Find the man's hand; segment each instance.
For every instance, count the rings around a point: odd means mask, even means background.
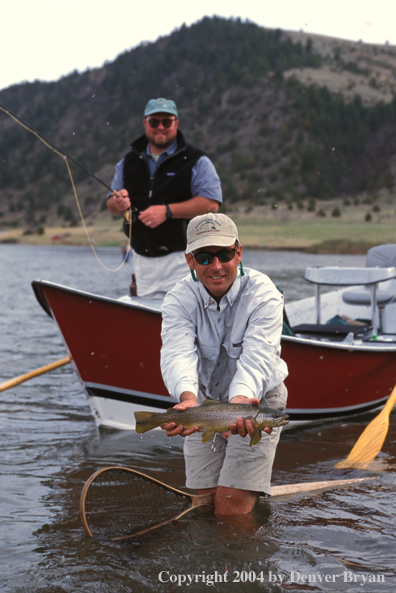
[[[247,419],[244,424],[243,418],[238,418],[236,423],[230,425],[230,433],[234,435],[238,434],[244,438],[248,435],[252,438],[254,431],[254,427],[251,421]],[[248,398],[244,396],[236,396],[230,400],[230,404],[249,404],[253,406],[258,406],[260,402],[258,398]],[[263,431],[271,435],[272,428],[267,426]]]
[[[107,203],[108,208],[113,215],[118,216],[122,216],[126,210],[128,210],[131,206],[131,204],[128,191],[125,189],[121,189],[115,194],[108,198]]]
[[[160,427],[165,430],[168,437],[172,437],[178,435],[184,437],[194,433],[198,431],[203,432],[199,427],[193,427],[185,430],[183,425],[178,425],[173,422],[166,425]],[[197,407],[197,401],[196,397],[193,393],[189,392],[183,392],[180,398],[181,402],[173,407],[175,410],[183,411],[191,407]]]
[[[166,220],[166,205],[155,205],[150,207],[143,211],[141,211],[138,217],[141,222],[150,228],[155,228],[161,224]]]

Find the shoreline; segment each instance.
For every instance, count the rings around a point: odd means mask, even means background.
[[[341,240],[332,240],[308,245],[288,245],[276,244],[266,245],[251,243],[245,241],[241,241],[242,245],[245,250],[265,251],[269,252],[273,251],[296,252],[318,254],[365,255],[370,248],[376,245],[382,244],[387,241],[369,242],[357,242]],[[70,240],[65,239],[57,240],[31,240],[11,238],[0,239],[0,248],[4,245],[57,246],[92,247],[85,236],[85,241],[77,238]],[[119,242],[110,242],[106,241],[93,243],[93,248],[108,247],[117,247],[121,250],[125,243],[122,238]]]
[[[382,208],[369,222],[365,222],[365,207],[361,205],[356,207],[343,208],[339,217],[333,217],[330,213],[323,218],[310,211],[288,210],[286,203],[279,206],[276,210],[268,206],[256,206],[250,210],[240,204],[225,208],[225,212],[234,220],[238,228],[240,241],[245,249],[263,250],[300,251],[308,253],[365,254],[371,246],[387,243],[396,243],[395,228],[396,217],[393,203],[382,203]],[[46,227],[12,226],[0,223],[0,244],[53,245],[69,245],[90,246],[90,241],[94,247],[124,247],[128,240],[122,230],[122,220],[110,216],[105,212],[97,215],[94,220],[85,220],[86,228],[81,223],[71,226],[55,222]],[[329,211],[336,204],[335,200],[324,205]]]

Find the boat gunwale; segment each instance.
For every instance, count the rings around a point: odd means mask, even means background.
[[[394,342],[373,341],[369,343],[347,343],[343,341],[323,341],[317,338],[308,338],[297,336],[293,336],[282,334],[281,341],[291,342],[309,346],[328,348],[351,351],[356,351],[372,353],[375,352],[384,352],[382,353],[396,352],[396,341]]]
[[[131,297],[131,302],[127,302],[116,298],[104,296],[78,289],[73,288],[49,281],[43,280],[33,280],[31,284],[36,297],[43,309],[48,313],[40,299],[39,295],[42,295],[42,287],[61,289],[62,291],[74,294],[88,298],[94,298],[100,301],[107,302],[114,304],[118,304],[122,306],[154,313],[161,315],[161,309],[156,305],[151,306],[140,301],[135,302],[132,299],[140,297]],[[125,295],[120,298],[124,299]],[[46,303],[47,299],[45,299]]]
[[[48,315],[52,317],[51,311],[43,290],[45,287],[57,289],[87,298],[93,298],[100,301],[151,313],[161,316],[161,310],[157,304],[151,306],[145,302],[134,301],[140,297],[131,297],[131,303],[126,301],[89,292],[78,289],[68,287],[54,282],[43,280],[33,280],[32,285],[35,295],[39,303]],[[396,342],[391,342],[387,343],[382,341],[366,343],[346,343],[342,341],[325,341],[314,337],[311,338],[282,334],[281,341],[289,342],[308,346],[328,348],[351,351],[372,352],[380,352],[387,353],[396,351]],[[125,296],[120,298],[124,300]],[[48,310],[45,305],[47,303]]]

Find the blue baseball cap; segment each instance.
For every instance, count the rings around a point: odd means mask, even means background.
[[[145,108],[144,115],[145,117],[152,114],[159,113],[168,113],[174,115],[178,118],[178,113],[176,105],[174,101],[163,98],[153,99],[149,100]]]

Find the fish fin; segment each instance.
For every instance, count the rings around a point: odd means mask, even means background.
[[[207,399],[202,402],[201,407],[203,406],[207,406],[214,405],[222,404],[225,403],[218,400],[216,400]]]
[[[174,407],[171,407],[167,409],[167,412],[174,412],[174,410],[175,412]]]
[[[212,440],[216,433],[216,431],[212,430],[207,430],[202,433],[202,443],[204,443],[208,442]]]
[[[150,412],[143,411],[134,413],[136,422],[136,433],[143,433],[150,430],[155,428],[159,425],[151,421],[153,416],[157,414],[154,412]]]
[[[258,427],[254,425],[254,433],[249,444],[249,446],[255,445],[261,440],[262,436],[262,432]]]

